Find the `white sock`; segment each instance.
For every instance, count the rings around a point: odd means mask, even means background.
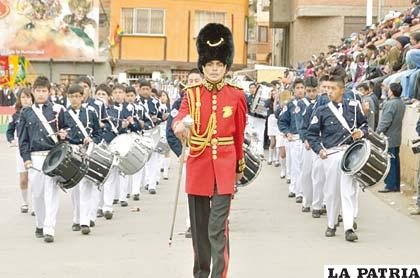
[[[163,160],[163,167],[164,171],[163,172],[164,176],[167,176],[168,174],[170,162],[170,158],[166,158],[166,156]]]
[[[273,149],[271,148],[269,148],[268,158],[268,162],[272,162],[273,153]]]
[[[274,149],[274,161],[277,162],[279,161],[279,149],[280,148],[276,147]]]
[[[21,192],[23,201],[23,205],[28,205],[28,190],[26,189],[21,189]]]

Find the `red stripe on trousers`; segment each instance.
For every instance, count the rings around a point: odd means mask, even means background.
[[[228,220],[229,218],[231,205],[230,204],[229,209],[228,216],[227,216],[225,224],[225,235],[226,241],[224,250],[225,266],[224,270],[222,274],[222,278],[226,278],[227,276],[228,269],[229,263],[228,245],[228,236],[229,232],[228,227]]]

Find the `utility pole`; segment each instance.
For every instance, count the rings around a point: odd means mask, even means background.
[[[378,0],[378,11],[377,18],[377,22],[380,22],[382,18],[382,12],[383,0]]]
[[[373,4],[373,0],[367,0],[366,15],[366,26],[371,26],[372,24],[372,18]]]

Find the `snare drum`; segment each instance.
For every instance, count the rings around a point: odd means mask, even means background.
[[[58,178],[59,186],[65,189],[70,189],[77,185],[80,181],[85,175],[87,171],[88,167],[83,161],[82,157],[73,151],[73,146],[68,143],[63,142],[57,145],[52,149],[49,152],[43,164],[42,170],[47,176]]]
[[[114,154],[110,151],[105,143],[97,144],[91,143],[88,147],[86,154],[86,160],[88,167],[87,174],[86,172],[86,177],[93,182],[100,186],[105,182],[109,175],[112,167],[114,163]]]
[[[237,186],[241,187],[249,185],[252,181],[254,181],[261,171],[262,167],[262,163],[258,156],[256,154],[255,156],[255,151],[250,140],[246,138],[244,141],[243,148],[245,167],[242,178],[237,185]]]
[[[390,167],[390,156],[382,149],[389,143],[376,145],[377,141],[373,140],[362,139],[351,144],[345,152],[341,161],[341,168],[345,175],[351,175],[358,181],[359,181],[362,187],[371,186],[381,181],[388,174]]]
[[[128,134],[122,134],[113,139],[109,146],[110,151],[117,157],[116,165],[122,173],[128,175],[132,175],[136,173],[144,167],[146,163],[150,158],[154,145],[151,139],[147,137],[141,136],[135,133],[130,133]]]

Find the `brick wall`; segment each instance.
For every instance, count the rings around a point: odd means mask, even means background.
[[[344,31],[344,21],[343,17],[321,17],[311,18],[300,18],[296,20],[291,24],[290,57],[290,61],[292,65],[296,66],[297,62],[309,60],[312,54],[317,54],[322,51],[326,52],[327,45],[331,44],[335,45],[339,43]]]

